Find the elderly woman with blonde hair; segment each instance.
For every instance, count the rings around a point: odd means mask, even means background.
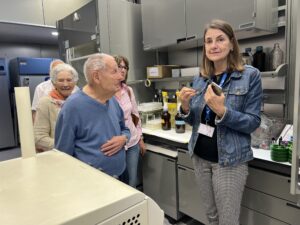
[[[54,147],[54,133],[58,114],[64,102],[71,94],[78,80],[78,74],[75,69],[71,66],[67,64],[60,64],[55,67],[51,70],[50,75],[51,81],[54,87],[52,91],[50,91],[49,95],[44,97],[40,99],[36,112],[36,116],[34,126],[35,142],[38,153],[39,152],[50,150]]]

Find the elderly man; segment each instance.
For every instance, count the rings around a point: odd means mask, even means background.
[[[120,83],[123,79],[118,68],[117,64],[112,56],[105,54],[94,54],[84,63],[84,72],[87,84],[83,89],[78,91],[69,97],[63,106],[59,114],[56,126],[55,135],[55,148],[75,157],[80,160],[115,177],[119,177],[124,171],[126,167],[124,146],[130,137],[130,131],[125,125],[123,112],[113,95],[120,89]]]

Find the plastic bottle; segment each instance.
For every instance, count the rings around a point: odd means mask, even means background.
[[[171,116],[169,112],[168,111],[167,94],[167,92],[162,92],[163,98],[163,111],[161,117],[161,126],[163,130],[170,130],[171,128],[171,122],[170,120]]]
[[[175,132],[178,133],[184,133],[185,131],[185,122],[181,116],[180,112],[180,108],[181,104],[179,99],[178,97],[179,93],[177,90],[176,94],[177,98],[177,114],[175,116]]]
[[[283,62],[283,52],[280,48],[279,43],[275,43],[274,46],[274,47],[270,53],[270,64],[271,70],[276,70],[278,66],[282,64]]]
[[[260,70],[261,71],[265,71],[265,53],[263,51],[263,47],[261,46],[257,46],[256,49],[256,51],[254,55],[253,56],[253,66]]]

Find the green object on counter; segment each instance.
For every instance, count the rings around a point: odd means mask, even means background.
[[[289,154],[288,147],[281,145],[280,145],[275,144],[271,145],[271,158],[273,161],[282,162],[287,162],[289,159]]]

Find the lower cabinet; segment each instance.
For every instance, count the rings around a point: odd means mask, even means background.
[[[143,182],[144,192],[156,201],[165,212],[169,216],[177,220],[181,217],[181,212],[197,220],[202,223],[207,224],[207,220],[202,199],[201,200],[200,190],[197,184],[191,159],[186,153],[186,150],[178,149],[178,155],[174,157],[167,156],[156,152],[148,151],[143,160]],[[249,167],[249,173],[241,205],[240,221],[241,225],[296,225],[300,224],[300,208],[297,204],[297,197],[290,194],[290,182],[288,177],[275,173],[252,167]]]
[[[178,179],[179,201],[179,211],[197,220],[202,223],[207,224],[208,224],[207,218],[206,217],[204,208],[202,203],[202,199],[200,194],[200,190],[197,184],[194,172],[192,169],[178,165]]]
[[[297,198],[289,193],[289,178],[287,177],[270,172],[254,168],[249,167],[249,174],[246,185],[244,193],[242,203],[243,209],[241,216],[242,225],[271,224],[285,224],[298,225],[300,220],[300,207],[296,205]],[[268,218],[273,223],[262,223],[262,217],[266,222]]]
[[[288,224],[265,215],[250,209],[242,206],[241,209],[240,220],[240,224],[243,225],[283,225],[288,225]]]
[[[178,200],[177,177],[177,158],[174,158],[157,153],[147,150],[147,154],[143,158],[143,189],[144,193],[150,197],[164,210],[165,214],[176,220],[180,219],[182,215],[178,209]]]

